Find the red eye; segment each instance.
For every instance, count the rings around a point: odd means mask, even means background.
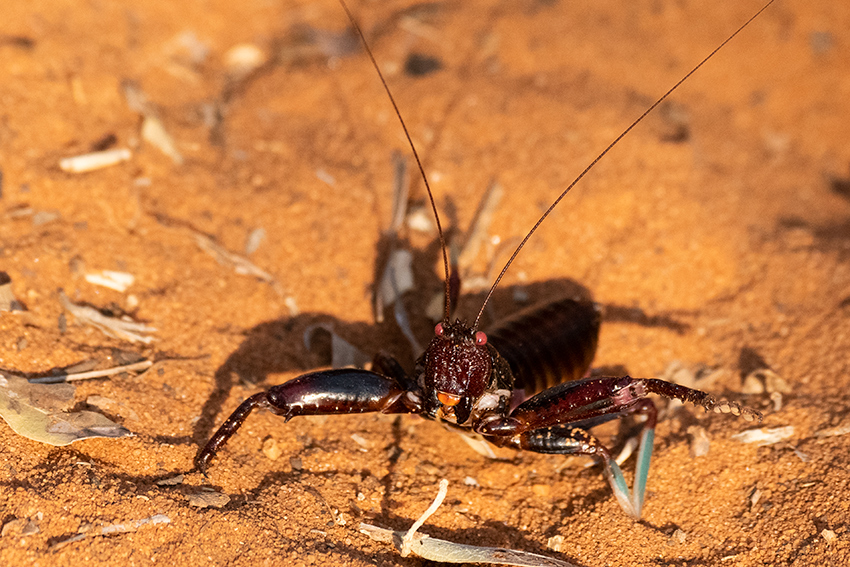
[[[444,329],[442,323],[439,323],[435,326],[434,331],[436,336],[442,336],[444,333]]]
[[[487,341],[487,337],[485,333],[480,331],[478,331],[475,335],[475,339],[476,345],[481,346],[486,345]]]

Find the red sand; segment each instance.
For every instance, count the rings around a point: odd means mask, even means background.
[[[566,200],[528,245],[506,278],[505,286],[525,286],[537,300],[566,279],[587,287],[598,301],[672,318],[687,325],[685,333],[621,321],[605,322],[596,364],[623,365],[635,376],[658,376],[673,359],[723,370],[711,390],[765,411],[764,427],[794,426],[789,441],[760,448],[729,439],[747,423],[689,408],[660,424],[643,521],[637,524],[621,513],[597,467],[553,456],[523,454],[508,462],[486,462],[448,431],[415,417],[347,416],[284,421],[268,413],[254,414],[214,463],[208,480],[193,472],[179,486],[158,486],[155,481],[189,470],[198,447],[243,398],[311,367],[300,338],[308,323],[332,320],[342,335],[370,354],[381,347],[404,354],[405,346],[388,331],[366,333],[372,321],[368,296],[379,236],[389,221],[392,151],[407,149],[375,73],[362,51],[339,61],[316,57],[273,64],[230,97],[217,146],[204,119],[225,85],[224,53],[241,42],[293,55],[293,27],[339,30],[347,24],[336,2],[169,2],[97,3],[37,0],[6,5],[0,28],[0,162],[3,174],[0,263],[29,312],[0,315],[0,369],[36,373],[95,357],[107,366],[114,347],[173,358],[143,375],[80,383],[76,400],[99,394],[118,403],[112,416],[136,434],[132,439],[86,440],[61,449],[26,440],[0,424],[0,559],[1,565],[420,565],[358,534],[359,521],[405,530],[427,506],[443,476],[451,481],[448,500],[423,530],[438,538],[543,553],[582,565],[847,565],[850,554],[850,435],[818,436],[818,431],[850,424],[850,199],[850,45],[850,3],[779,1],[673,95],[674,108],[685,111],[689,138],[676,144],[676,120],[657,112],[625,139]],[[506,194],[490,229],[504,241],[521,237],[544,208],[609,140],[759,7],[759,3],[603,2],[439,3],[409,11],[406,1],[354,5],[425,161],[437,199],[447,224],[465,228],[484,189],[497,178]],[[158,328],[153,346],[143,349],[73,323],[60,333],[58,289],[100,308],[138,298],[135,316]],[[247,233],[262,226],[267,236],[251,259],[290,292],[302,314],[291,320],[282,297],[269,285],[220,265],[197,247],[191,232],[175,220],[212,235],[228,250],[242,251]],[[139,117],[122,98],[123,79],[135,80],[148,96],[186,159],[181,167],[139,138]],[[758,353],[792,388],[777,412],[766,394],[742,395],[739,359],[745,347]],[[58,159],[85,152],[108,133],[134,152],[130,162],[80,176],[59,171]],[[165,513],[171,523],[55,546],[78,532],[150,517]],[[137,282],[124,294],[86,283],[81,274],[103,268],[133,273]],[[402,65],[411,51],[439,57],[443,70],[421,77],[405,75]],[[186,498],[208,484],[232,497],[221,509],[191,507]],[[707,457],[689,457],[687,428],[696,422],[708,429],[712,445]],[[44,225],[14,213],[25,206],[60,215]],[[418,266],[427,295],[440,287],[428,263]],[[208,54],[193,62],[185,38],[205,44]],[[282,451],[277,461],[260,451],[264,442]],[[23,536],[20,528],[31,519],[39,532]],[[562,536],[561,553],[546,546],[554,536]],[[259,382],[242,383],[236,370]]]

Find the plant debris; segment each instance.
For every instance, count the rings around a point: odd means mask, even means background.
[[[183,483],[185,478],[183,474],[178,474],[178,475],[156,481],[157,486],[175,486]]]
[[[410,182],[406,160],[395,151],[392,155],[394,169],[393,190],[393,197],[390,224],[384,236],[387,243],[387,251],[379,282],[375,283],[373,290],[373,309],[375,321],[381,323],[384,319],[384,310],[397,302],[403,294],[414,288],[414,282],[412,268],[412,253],[404,247],[404,240],[400,234],[409,205]]]
[[[79,155],[60,160],[59,164],[60,170],[70,173],[84,173],[111,166],[129,160],[132,156],[131,150],[124,148],[115,149]]]
[[[687,427],[687,433],[690,438],[689,452],[691,457],[695,458],[707,455],[710,449],[710,438],[707,431],[703,426],[697,425],[692,425]]]
[[[849,423],[835,427],[828,428],[820,430],[815,433],[815,436],[819,438],[823,438],[846,435],[846,434],[850,433],[850,423]]]
[[[210,237],[197,231],[193,231],[196,243],[203,251],[215,258],[218,263],[232,268],[238,274],[252,276],[271,285],[275,292],[283,298],[291,316],[298,315],[298,309],[294,298],[288,294],[274,276],[260,268],[243,256],[229,251],[217,243]]]
[[[375,294],[375,314],[377,318],[383,319],[383,311],[385,307],[394,305],[399,301],[402,295],[414,288],[414,279],[412,266],[414,257],[410,251],[402,248],[395,248],[390,254],[386,264]]]
[[[175,165],[182,165],[184,160],[173,139],[167,131],[154,105],[150,103],[146,94],[136,82],[129,80],[122,81],[122,87],[128,107],[142,116],[141,135],[142,139],[154,146],[167,156],[171,158]]]
[[[11,284],[11,278],[6,272],[0,271],[0,311],[26,311],[26,307],[15,297]]]
[[[503,187],[493,180],[482,197],[461,245],[458,257],[458,264],[464,272],[464,283],[468,279],[472,278],[471,269],[475,261],[482,256],[482,249],[487,247],[490,243],[489,231],[493,216],[497,209],[504,193]],[[481,287],[487,289],[491,283],[489,278],[486,274],[478,278],[483,280]],[[490,250],[486,255],[492,258],[494,250]]]
[[[359,527],[360,531],[375,541],[393,544],[403,557],[414,555],[430,561],[449,563],[478,563],[532,567],[574,567],[572,564],[544,556],[521,551],[502,548],[474,546],[459,544],[416,533],[424,523],[441,505],[447,493],[448,481],[444,479],[440,481],[439,491],[435,499],[429,507],[407,532],[394,531],[363,523]]]
[[[141,342],[148,345],[153,341],[153,337],[143,335],[140,333],[152,333],[157,329],[131,320],[118,319],[106,316],[96,309],[88,306],[74,304],[61,289],[59,295],[60,301],[65,309],[75,316],[78,321],[94,326],[108,336],[132,342]]]
[[[309,351],[319,354],[322,365],[329,365],[334,368],[343,368],[348,367],[363,368],[372,359],[362,351],[338,335],[329,324],[315,324],[307,327],[303,334],[303,341],[305,348]],[[319,345],[327,345],[328,336],[330,340],[330,353],[324,352],[319,352]]]
[[[143,120],[141,130],[141,135],[142,139],[154,146],[167,156],[172,159],[173,163],[178,166],[183,164],[184,159],[177,148],[176,144],[159,117],[154,115],[146,115]]]
[[[760,446],[764,446],[774,444],[791,438],[794,434],[795,429],[794,426],[784,426],[786,427],[768,428],[764,428],[748,430],[731,436],[731,439],[745,443],[756,443]]]
[[[106,536],[110,535],[134,532],[143,526],[148,525],[166,524],[171,523],[171,519],[165,514],[157,514],[150,517],[132,521],[107,525],[90,531],[82,531],[74,535],[51,546],[52,551],[89,537]]]
[[[84,276],[85,280],[91,284],[109,288],[122,293],[128,289],[135,281],[135,276],[129,273],[109,270],[102,270],[101,272],[89,273]]]
[[[90,379],[107,377],[126,372],[133,372],[146,370],[152,366],[153,362],[149,360],[143,360],[138,362],[106,369],[72,373],[71,372],[35,378],[31,378],[27,381],[34,384],[52,384]]]
[[[40,532],[40,528],[35,520],[28,518],[16,518],[9,521],[2,525],[2,529],[0,529],[0,537],[5,537],[9,535],[15,535],[20,537],[24,537],[35,534]]]
[[[67,412],[73,404],[75,387],[68,384],[32,384],[22,377],[0,374],[0,415],[16,433],[29,439],[57,446],[64,446],[79,440],[98,437],[118,438],[133,435],[130,431],[110,420],[101,414],[89,411]]]

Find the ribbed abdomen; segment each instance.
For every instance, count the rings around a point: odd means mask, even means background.
[[[487,332],[488,340],[510,364],[516,381],[515,389],[524,389],[529,396],[557,384],[582,378],[588,369],[594,357],[598,339],[601,316],[599,309],[592,302],[563,299],[554,302],[540,305],[521,311],[500,323],[493,329]]]

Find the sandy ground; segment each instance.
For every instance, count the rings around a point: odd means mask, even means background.
[[[850,558],[850,171],[850,3],[779,0],[627,138],[577,187],[518,257],[487,317],[505,315],[515,299],[546,300],[578,284],[609,308],[595,365],[624,367],[634,376],[661,376],[671,362],[715,370],[704,388],[762,410],[765,428],[792,427],[784,441],[761,447],[730,438],[753,425],[693,408],[675,410],[659,425],[643,520],[637,524],[621,512],[599,470],[585,460],[526,454],[488,462],[440,426],[413,416],[345,416],[284,421],[264,411],[252,416],[214,463],[208,478],[190,472],[197,449],[242,399],[318,364],[301,340],[307,326],[324,322],[368,354],[384,348],[410,363],[410,348],[391,325],[374,326],[369,294],[390,215],[393,150],[407,151],[393,112],[363,51],[347,52],[344,14],[334,1],[91,2],[34,0],[5,2],[0,27],[0,263],[27,312],[0,313],[0,369],[33,376],[93,359],[106,368],[134,352],[159,362],[147,373],[79,383],[75,396],[77,410],[101,395],[106,414],[134,433],[129,439],[92,439],[57,448],[27,440],[0,422],[0,565],[422,565],[358,533],[359,521],[405,530],[430,502],[441,477],[450,480],[448,500],[423,529],[435,537],[542,553],[581,565],[847,565]],[[759,7],[759,2],[537,2],[353,2],[422,156],[446,225],[464,230],[491,180],[506,189],[489,234],[514,243],[596,153]],[[58,289],[77,302],[129,315],[158,329],[150,346],[113,339],[63,313]],[[140,136],[141,115],[124,98],[128,81],[143,92],[185,160],[180,165]],[[276,279],[275,286],[220,263],[196,244],[196,234],[207,234],[227,250],[244,255],[246,237],[260,227],[266,235],[249,260]],[[97,147],[130,148],[129,161],[83,175],[63,172],[59,160]],[[432,232],[415,233],[418,302],[441,289]],[[745,393],[743,378],[756,361],[786,381],[785,393]],[[255,46],[270,62],[242,81],[228,56],[239,43]],[[83,276],[103,269],[133,273],[136,282],[124,293],[91,284]],[[171,521],[112,536],[95,535],[103,528],[159,515]],[[187,500],[207,486],[231,497],[222,508],[198,508]],[[712,442],[707,456],[690,456],[692,426],[704,428]],[[418,316],[413,327],[424,342],[433,323]],[[479,308],[480,293],[465,304],[467,314]],[[156,483],[186,472],[181,485]],[[599,434],[616,447],[615,428]]]

